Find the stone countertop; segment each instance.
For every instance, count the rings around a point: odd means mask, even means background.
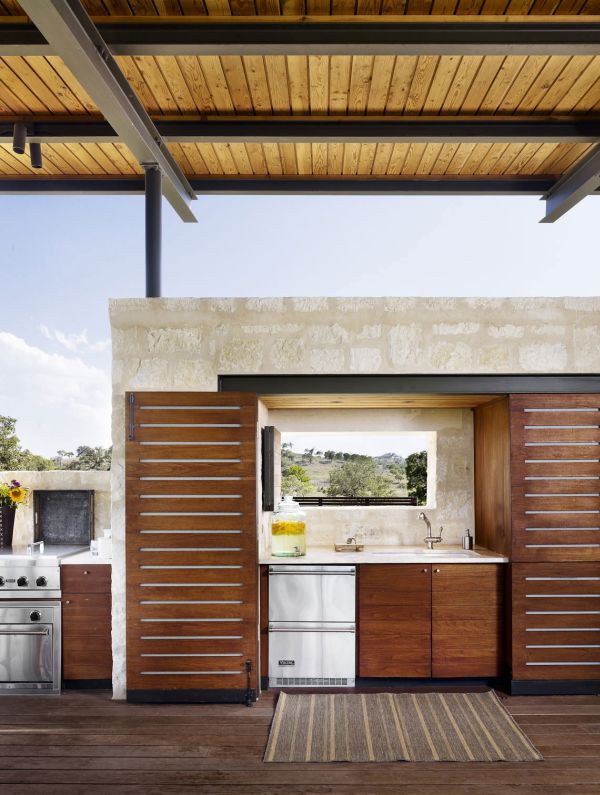
[[[415,563],[422,564],[426,562],[437,564],[447,563],[460,564],[507,563],[508,557],[476,545],[473,551],[466,551],[461,547],[448,545],[439,550],[428,552],[422,547],[414,547],[366,546],[363,552],[337,552],[330,546],[318,546],[308,547],[306,556],[292,557],[279,557],[271,555],[270,551],[261,556],[259,560],[260,565],[283,564],[309,565],[314,564],[340,564]],[[443,554],[449,551],[456,554]]]
[[[60,565],[95,565],[99,564],[112,565],[112,559],[102,557],[95,555],[93,555],[89,549],[65,558],[60,561]]]

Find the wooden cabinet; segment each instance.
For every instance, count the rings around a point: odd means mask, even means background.
[[[415,678],[442,677],[491,677],[501,675],[503,667],[502,639],[503,569],[502,564],[446,564],[434,565],[408,564],[380,564],[360,566],[358,607],[359,629],[358,674],[362,677],[402,677]]]
[[[359,634],[358,675],[362,677],[429,677],[431,668],[431,567],[417,564],[380,564],[361,566],[359,572],[358,608]]]
[[[103,564],[82,565],[66,564],[61,567],[62,605],[62,657],[63,679],[66,683],[73,682],[109,682],[112,676],[111,627],[111,566]]]
[[[498,564],[445,564],[432,566],[432,677],[494,677],[503,673],[503,566]]]

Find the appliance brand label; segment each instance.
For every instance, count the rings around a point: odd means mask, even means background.
[[[289,660],[283,659],[278,661],[278,665],[281,666],[294,666],[295,664],[295,660]]]

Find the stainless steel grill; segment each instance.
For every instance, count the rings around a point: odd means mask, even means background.
[[[0,559],[0,693],[59,693],[61,688],[61,611],[60,562],[62,558],[80,551],[81,547],[46,546],[24,548],[15,547],[1,550]]]

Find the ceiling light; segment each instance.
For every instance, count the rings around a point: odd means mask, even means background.
[[[41,144],[32,142],[29,145],[29,151],[31,163],[32,168],[37,169],[41,169],[43,166],[42,153],[41,148]]]
[[[25,123],[15,123],[13,130],[13,151],[18,154],[24,154],[27,136],[27,131]]]

